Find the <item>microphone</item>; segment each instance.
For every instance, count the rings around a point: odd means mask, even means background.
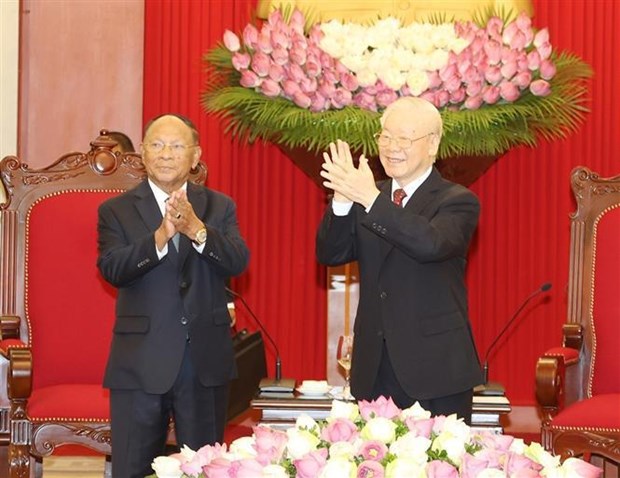
[[[489,366],[488,361],[490,354],[494,347],[503,336],[518,317],[520,313],[531,300],[539,294],[547,291],[551,289],[552,283],[546,282],[533,292],[525,299],[517,310],[513,314],[487,349],[484,360],[483,369],[483,373],[484,383],[482,387],[477,387],[475,390],[476,393],[482,395],[504,395],[504,388],[498,383],[489,384],[488,379],[488,372]]]
[[[240,300],[243,305],[250,315],[254,320],[270,343],[273,347],[276,353],[275,374],[275,380],[264,378],[260,381],[259,388],[260,392],[293,392],[295,387],[295,380],[288,378],[282,378],[281,361],[279,350],[275,342],[262,323],[254,313],[244,299],[240,294],[225,286],[225,290],[234,297]]]

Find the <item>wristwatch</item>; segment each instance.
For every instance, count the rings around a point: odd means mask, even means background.
[[[195,243],[198,245],[201,245],[205,243],[207,238],[207,231],[205,227],[204,227],[200,229],[199,229],[196,234],[193,241]]]

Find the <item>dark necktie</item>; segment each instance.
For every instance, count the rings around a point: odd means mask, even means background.
[[[407,196],[406,192],[402,189],[398,189],[394,190],[393,195],[393,203],[400,207],[403,207],[402,203],[403,199]]]

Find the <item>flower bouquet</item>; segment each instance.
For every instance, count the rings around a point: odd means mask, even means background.
[[[475,22],[447,22],[439,16],[424,23],[403,24],[396,18],[383,18],[370,25],[339,22],[311,23],[300,10],[288,11],[275,10],[260,27],[249,23],[240,34],[226,30],[222,43],[204,55],[209,76],[202,100],[205,109],[224,118],[231,133],[243,140],[263,139],[288,148],[302,148],[308,151],[323,151],[335,139],[346,138],[354,150],[376,157],[377,147],[371,136],[380,129],[379,118],[382,110],[400,96],[416,96],[428,99],[440,109],[444,122],[444,134],[438,155],[439,159],[460,156],[497,156],[517,145],[534,145],[539,136],[552,139],[565,136],[582,122],[585,114],[586,79],[591,76],[591,69],[574,55],[554,51],[546,27],[536,32],[527,14],[497,16],[490,12],[478,15]]]
[[[493,478],[497,477],[522,478],[595,478],[601,476],[602,470],[578,458],[568,458],[564,463],[544,450],[538,442],[527,445],[521,440],[510,436],[475,430],[454,415],[433,417],[417,404],[402,411],[389,399],[382,397],[375,401],[354,403],[334,401],[328,418],[323,422],[317,422],[308,416],[300,415],[295,426],[283,431],[259,425],[255,427],[253,436],[239,438],[228,446],[219,444],[205,446],[196,451],[184,447],[180,453],[169,457],[157,457],[152,464],[158,478],[411,478]]]

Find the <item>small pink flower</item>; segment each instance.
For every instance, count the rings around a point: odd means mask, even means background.
[[[273,60],[273,62],[281,66],[286,65],[289,61],[289,51],[281,47],[276,47],[271,53],[271,57]]]
[[[479,109],[483,102],[482,96],[481,95],[477,95],[475,96],[471,96],[467,98],[463,104],[463,108],[470,110],[475,110]]]
[[[359,453],[365,460],[374,461],[381,461],[387,455],[388,451],[387,446],[383,443],[379,441],[373,440],[368,440],[363,443],[360,449]]]
[[[500,37],[503,29],[503,21],[499,17],[491,17],[487,23],[486,28],[487,33],[493,38]]]
[[[296,8],[293,12],[290,18],[289,25],[292,30],[300,34],[304,33],[305,18],[303,13],[298,9]]]
[[[329,102],[324,96],[317,92],[311,98],[312,103],[309,109],[313,112],[317,112],[327,110],[331,104]]]
[[[511,445],[514,441],[514,437],[510,435],[499,434],[493,433],[487,431],[483,431],[477,434],[477,442],[485,448],[493,450],[507,451]]]
[[[434,418],[424,419],[415,419],[412,417],[408,417],[405,421],[406,425],[410,431],[415,433],[416,436],[421,436],[426,438],[430,438],[433,428],[434,422]]]
[[[301,91],[307,94],[313,93],[317,91],[318,81],[314,78],[303,78],[300,83],[300,87]]]
[[[306,60],[305,66],[308,76],[313,78],[317,78],[321,74],[322,70],[321,64],[317,56],[309,55]]]
[[[364,461],[359,464],[357,471],[357,478],[383,478],[385,474],[383,466],[379,463],[375,461]]]
[[[355,95],[354,100],[354,104],[359,107],[371,111],[378,111],[378,106],[375,99],[375,96],[370,94],[365,91],[361,91]]]
[[[516,74],[517,70],[517,65],[516,61],[512,61],[507,63],[506,63],[500,68],[501,72],[502,75],[504,79],[510,79]]]
[[[458,104],[462,103],[465,99],[466,95],[465,88],[460,88],[451,93],[449,102],[453,104]]]
[[[285,79],[286,75],[286,73],[283,67],[275,63],[274,63],[270,65],[268,76],[270,79],[276,82],[279,82]]]
[[[384,108],[398,99],[398,96],[396,92],[390,89],[384,89],[376,94],[375,98],[377,105]]]
[[[509,102],[513,102],[517,100],[520,95],[520,91],[516,85],[509,81],[503,81],[499,86],[500,95],[505,101]]]
[[[238,36],[230,30],[226,29],[223,36],[224,44],[229,51],[233,52],[237,52],[240,48],[240,41]]]
[[[431,72],[427,72],[427,76],[429,81],[429,84],[428,89],[435,89],[439,87],[441,85],[442,81],[437,71],[433,71]]]
[[[538,48],[541,46],[549,43],[549,32],[547,28],[543,28],[537,32],[534,38],[533,43],[536,48]]]
[[[539,69],[541,62],[540,54],[539,54],[537,50],[533,50],[527,54],[527,56],[528,68],[533,71]]]
[[[502,80],[503,76],[500,68],[496,66],[490,66],[485,73],[485,80],[489,83],[493,85],[497,85]]]
[[[575,475],[584,478],[597,478],[601,476],[603,471],[602,469],[582,460],[573,457],[569,457],[563,462],[562,468],[568,469],[573,471]]]
[[[526,71],[522,71],[513,77],[512,82],[521,89],[527,88],[531,82],[532,78],[532,73],[528,70],[524,70]]]
[[[433,460],[427,464],[426,469],[426,474],[427,478],[459,478],[459,474],[457,469],[453,466],[446,462],[437,460]]]
[[[249,66],[251,61],[251,56],[247,53],[243,53],[237,52],[232,55],[232,63],[234,68],[238,71],[246,70]]]
[[[551,56],[552,48],[551,44],[549,43],[545,43],[536,48],[540,56],[541,60],[545,60],[549,58]]]
[[[435,105],[437,108],[441,108],[445,106],[449,101],[450,96],[448,92],[446,91],[439,91],[436,93],[435,100]]]
[[[341,85],[347,90],[353,92],[359,88],[359,84],[356,76],[350,73],[343,73],[340,78]]]
[[[230,461],[224,458],[219,457],[213,460],[207,465],[204,468],[205,473],[211,478],[228,478],[235,475],[231,474],[234,468],[238,468],[238,465],[234,464]]]
[[[483,86],[483,82],[479,80],[478,81],[474,81],[469,83],[466,89],[466,92],[467,96],[471,97],[478,96],[481,94]]]
[[[307,454],[300,459],[294,460],[294,465],[297,471],[296,478],[314,478],[318,477],[321,471],[325,466],[327,459],[328,451],[325,447],[318,450]]]
[[[238,478],[263,478],[263,465],[254,459],[242,459],[237,462],[239,466],[238,467],[234,476]]]
[[[289,78],[293,80],[293,81],[300,82],[305,78],[307,78],[307,76],[303,69],[297,64],[292,63],[288,65],[287,64],[287,69]]]
[[[301,92],[299,85],[296,81],[292,80],[285,80],[283,83],[282,87],[285,94],[289,99],[292,99],[296,93]]]
[[[241,72],[240,85],[247,88],[252,88],[256,87],[260,85],[262,81],[257,74],[250,70],[245,70]]]
[[[534,80],[530,85],[530,91],[536,96],[542,97],[547,96],[551,93],[551,88],[549,83],[546,80],[540,79],[538,80]]]
[[[271,42],[275,50],[277,48],[287,49],[290,45],[289,37],[282,31],[272,31],[271,34]]]
[[[398,417],[401,411],[395,404],[391,398],[387,398],[381,395],[379,398],[373,401],[369,402],[362,400],[359,403],[360,414],[366,421],[374,417],[381,417],[391,419]]]
[[[462,458],[460,469],[460,478],[475,478],[482,471],[488,468],[488,461],[482,458],[465,453]]]
[[[271,40],[270,31],[262,30],[258,36],[257,45],[257,49],[266,54],[270,54],[273,50],[273,46]]]
[[[542,60],[540,67],[540,75],[544,80],[548,80],[552,79],[555,75],[557,70],[555,64],[549,60]]]
[[[537,463],[523,455],[509,451],[506,456],[505,461],[503,469],[506,473],[511,476],[515,473],[520,470],[530,469],[538,472],[538,471],[542,470],[543,466]]]
[[[291,61],[299,65],[304,65],[306,61],[306,49],[298,46],[294,46],[290,51],[290,57]]]
[[[331,99],[332,104],[334,108],[339,109],[343,108],[348,105],[352,104],[352,96],[351,92],[343,88],[337,88],[334,95]],[[391,92],[395,95],[397,93]]]

